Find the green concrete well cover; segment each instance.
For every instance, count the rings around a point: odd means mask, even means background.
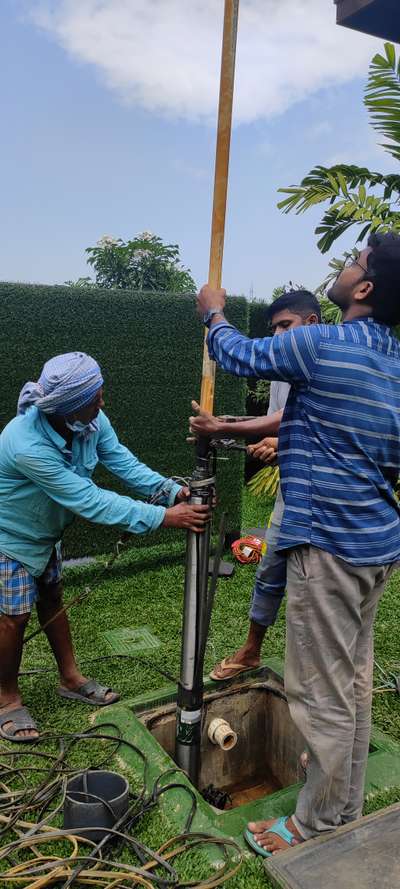
[[[121,628],[116,628],[105,632],[104,637],[109,648],[115,654],[134,654],[158,648],[161,644],[159,639],[151,633],[148,627],[144,626],[143,627]]]
[[[362,889],[393,889],[400,886],[400,864],[399,847],[400,825],[400,804],[396,804],[341,828],[326,836],[316,839],[266,860],[264,865],[268,877],[282,889]]]
[[[146,781],[146,791],[151,792],[155,781],[165,772],[177,768],[173,760],[147,727],[147,718],[151,718],[157,708],[167,706],[174,708],[176,704],[176,684],[163,687],[108,707],[107,718],[117,725],[123,737],[145,754],[147,760]],[[269,795],[263,796],[236,808],[219,811],[210,805],[184,774],[179,773],[179,782],[188,785],[196,799],[197,807],[192,830],[233,837],[250,857],[251,853],[248,849],[242,834],[249,820],[262,820],[293,814],[301,783],[291,784]],[[373,727],[366,779],[366,794],[375,793],[389,787],[400,786],[400,745],[388,736]],[[225,684],[225,691],[231,689],[240,693],[241,689],[250,682],[269,681],[283,685],[283,666],[278,659],[270,658],[260,667]],[[177,788],[160,798],[159,804],[165,815],[174,825],[177,833],[183,829],[191,802],[184,790]],[[132,749],[122,747],[120,755],[126,766],[141,781],[143,777],[143,762]],[[204,684],[206,695],[225,694],[218,685],[205,677]],[[334,889],[354,889],[337,881]],[[371,889],[371,884],[360,882],[358,889]],[[100,711],[95,723],[100,724],[104,719],[104,714]],[[326,882],[320,882],[317,889],[328,889]],[[386,889],[386,885],[379,882],[374,888]],[[394,882],[389,889],[394,889]]]

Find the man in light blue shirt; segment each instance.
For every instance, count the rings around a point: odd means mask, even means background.
[[[48,624],[45,630],[57,661],[61,682],[59,695],[99,706],[118,701],[118,694],[81,675],[75,662],[69,625],[65,612],[57,614],[62,607],[60,540],[65,529],[77,515],[95,523],[116,526],[126,532],[142,534],[162,526],[203,530],[208,517],[208,508],[186,504],[188,491],[170,479],[166,479],[143,464],[120,442],[103,410],[103,381],[98,363],[83,353],[76,352],[55,357],[46,363],[38,383],[27,383],[20,394],[17,417],[6,426],[0,437],[0,735],[9,740],[30,741],[39,734],[27,709],[22,704],[17,682],[25,629],[32,607],[36,603],[40,625]],[[158,502],[146,503],[98,487],[91,478],[97,463],[104,465],[140,497]]]

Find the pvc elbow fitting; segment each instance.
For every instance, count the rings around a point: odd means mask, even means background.
[[[227,751],[231,750],[237,743],[237,733],[232,729],[227,721],[221,718],[215,718],[210,723],[208,729],[208,739],[214,744],[219,746],[222,750]]]

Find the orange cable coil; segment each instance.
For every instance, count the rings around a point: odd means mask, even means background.
[[[232,553],[240,563],[245,564],[257,563],[261,560],[263,553],[263,547],[264,541],[256,536],[250,535],[241,538],[233,542],[231,546]]]

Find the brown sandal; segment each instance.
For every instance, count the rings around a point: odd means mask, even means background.
[[[257,669],[257,666],[253,666],[235,663],[227,663],[227,658],[224,658],[220,663],[215,666],[209,675],[212,680],[217,681],[224,681],[228,679],[236,677],[242,673]]]

